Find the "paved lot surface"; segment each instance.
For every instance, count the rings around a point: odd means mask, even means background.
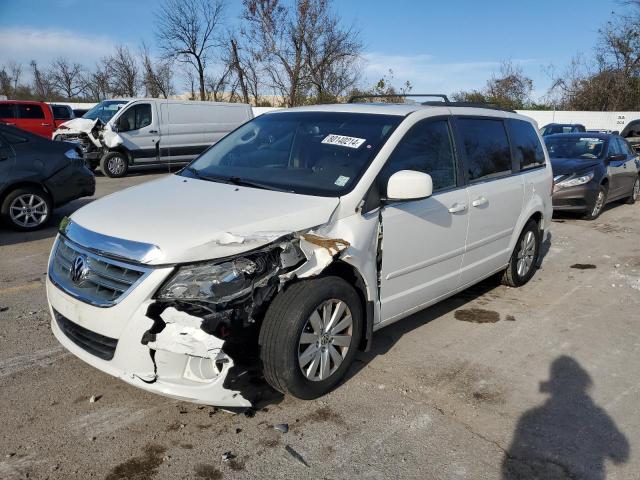
[[[372,352],[360,355],[344,385],[319,401],[305,402],[289,398],[277,399],[250,417],[174,401],[137,390],[86,365],[64,351],[50,333],[43,282],[55,228],[25,235],[0,229],[0,479],[37,478],[66,479],[174,478],[391,478],[484,479],[516,478],[573,479],[633,479],[640,470],[640,361],[640,330],[638,310],[640,303],[640,206],[616,205],[609,207],[598,221],[588,222],[572,218],[557,219],[552,225],[552,243],[534,280],[522,289],[508,289],[490,280],[441,304],[376,333]],[[148,173],[120,180],[98,178],[98,197],[161,176]],[[73,202],[58,213],[58,219],[91,200]],[[275,430],[273,424],[289,423],[288,434]],[[237,457],[223,462],[225,451]]]

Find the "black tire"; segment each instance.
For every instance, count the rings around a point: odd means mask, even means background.
[[[502,284],[515,288],[526,284],[533,276],[537,267],[540,250],[541,240],[541,232],[538,223],[533,220],[529,220],[522,231],[519,237],[506,270],[503,272],[501,280]],[[529,234],[533,235],[533,251],[524,248],[529,242],[524,240],[530,238]],[[526,262],[522,265],[520,261],[526,256]],[[520,265],[527,266],[525,269],[520,269]]]
[[[264,319],[260,332],[261,356],[265,378],[272,387],[281,392],[302,399],[315,399],[331,391],[343,378],[355,356],[360,342],[364,318],[360,299],[353,287],[340,277],[331,276],[317,279],[301,281],[292,285],[276,297],[269,307]],[[310,319],[313,313],[326,302],[333,300],[344,302],[350,311],[352,320],[350,345],[343,353],[342,363],[336,365],[333,360],[329,361],[330,353],[326,353],[328,365],[334,362],[335,371],[326,378],[313,380],[305,376],[299,363],[299,356],[304,348],[301,344],[303,333],[307,334],[311,326]],[[316,345],[316,352],[324,347],[310,343],[308,349]],[[335,348],[332,341],[327,348]],[[321,372],[320,365],[317,372]]]
[[[103,174],[111,178],[120,178],[126,176],[128,171],[128,158],[124,153],[116,151],[105,153],[100,162],[100,166]]]
[[[636,178],[631,194],[625,201],[625,203],[631,205],[636,203],[636,201],[640,195],[640,177],[636,177]]]
[[[582,216],[586,220],[594,220],[598,218],[602,212],[607,201],[607,189],[601,185],[595,200],[594,199],[593,205],[589,205],[589,210]]]
[[[4,223],[16,230],[23,231],[29,231],[36,230],[43,227],[50,221],[53,208],[51,197],[42,189],[34,186],[27,186],[18,188],[8,193],[4,199],[0,208],[0,214]]]

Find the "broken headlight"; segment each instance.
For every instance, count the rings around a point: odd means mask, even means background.
[[[249,257],[240,257],[220,263],[212,262],[181,266],[165,285],[159,291],[158,298],[164,300],[196,301],[214,303],[223,303],[231,301],[249,294],[257,284],[272,276],[276,273],[278,266],[274,261],[273,254],[266,254]]]

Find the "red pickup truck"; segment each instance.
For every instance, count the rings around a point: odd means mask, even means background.
[[[5,101],[0,101],[0,123],[12,125],[38,135],[51,139],[55,126],[54,118],[51,107],[46,102],[26,101],[16,101],[9,100]]]

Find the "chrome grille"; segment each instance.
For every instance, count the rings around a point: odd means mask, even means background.
[[[49,268],[49,276],[53,283],[70,295],[95,306],[108,307],[115,305],[127,295],[139,283],[151,272],[150,268],[130,264],[101,256],[79,246],[61,236],[56,242]],[[74,268],[74,263],[80,258],[81,268]]]

